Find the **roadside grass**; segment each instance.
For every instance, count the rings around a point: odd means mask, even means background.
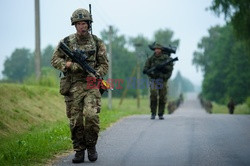
[[[229,114],[229,113],[228,109],[226,105],[221,105],[214,102],[213,103],[212,113],[219,114]],[[246,103],[242,104],[236,105],[234,112],[234,114],[250,114],[250,109]]]
[[[43,165],[47,160],[49,158],[53,157],[53,155],[61,151],[68,150],[71,146],[71,141],[69,136],[69,132],[67,123],[63,122],[57,122],[53,124],[45,124],[41,126],[37,127],[33,127],[32,131],[28,132],[18,135],[14,135],[8,138],[5,138],[0,141],[0,165]]]
[[[0,124],[0,165],[45,165],[49,160],[54,158],[54,156],[71,149],[72,147],[70,136],[68,121],[65,114],[65,106],[63,98],[58,93],[58,89],[35,86],[18,85],[14,84],[9,85],[5,84],[4,85],[0,84],[0,113],[1,117]],[[131,98],[124,99],[123,104],[119,106],[120,99],[112,99],[112,110],[108,110],[108,102],[107,98],[102,98],[102,110],[100,114],[100,127],[102,131],[123,117],[136,114],[150,114],[148,98],[141,99],[140,109],[137,109],[136,100],[137,99]]]
[[[56,122],[56,121],[66,119],[65,114],[64,105],[64,101],[62,97],[58,93],[58,89],[54,88],[43,87],[37,86],[31,86],[16,84],[0,84],[0,117],[1,115],[0,124],[0,139],[3,137],[7,137],[13,134],[20,134],[30,129],[31,127],[43,124],[43,123]]]

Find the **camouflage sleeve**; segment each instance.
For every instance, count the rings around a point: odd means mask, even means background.
[[[108,70],[108,60],[106,51],[106,47],[104,43],[99,39],[98,44],[97,60],[96,69],[97,73],[99,73],[101,77],[105,76],[107,74]]]
[[[152,68],[151,61],[151,60],[152,59],[148,58],[145,63],[143,70],[143,73],[151,68]],[[150,78],[154,78],[157,76],[155,74],[149,73],[148,76]]]
[[[63,54],[59,48],[59,45],[56,47],[51,60],[51,65],[55,68],[63,72],[66,72],[67,68],[66,70],[66,58],[64,54]]]
[[[62,52],[59,47],[59,43],[55,50],[53,54],[53,56],[51,60],[51,65],[55,68],[63,72],[65,72],[69,69],[66,68],[66,63],[67,61],[71,61],[71,59]],[[82,68],[76,63],[72,63],[72,65],[70,66],[70,70],[74,72],[77,71],[82,70]]]
[[[150,69],[151,67],[150,59],[148,58],[145,63],[143,70],[144,71],[146,71]]]

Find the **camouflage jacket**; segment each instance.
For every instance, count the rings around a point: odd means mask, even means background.
[[[152,68],[153,67],[158,66],[156,65],[160,64],[169,59],[171,59],[171,57],[166,54],[162,54],[157,56],[154,54],[152,56],[148,58],[146,62],[143,70],[148,70]],[[148,74],[149,78],[154,79],[160,78],[166,81],[167,80],[171,77],[172,72],[173,68],[173,63],[169,64],[171,65],[166,65],[162,71],[155,73],[157,72],[150,74]]]
[[[78,49],[83,50],[87,52],[92,52],[92,54],[87,54],[87,63],[99,73],[101,77],[107,74],[108,68],[108,61],[106,53],[106,47],[102,40],[93,35],[89,34],[85,36],[79,36],[77,33],[69,35],[62,40],[69,48],[73,50]],[[85,77],[90,76],[86,70],[81,68],[78,64],[73,62],[73,63],[70,68],[66,69],[66,63],[67,61],[71,61],[71,59],[60,50],[58,45],[55,50],[53,54],[53,56],[51,60],[51,65],[55,68],[63,72],[76,77],[87,78]],[[89,50],[94,50],[94,53],[93,51]]]

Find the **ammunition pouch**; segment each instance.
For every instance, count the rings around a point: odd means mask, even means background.
[[[62,77],[60,81],[60,94],[66,96],[68,95],[70,90],[71,84],[71,76],[67,75],[67,76]]]

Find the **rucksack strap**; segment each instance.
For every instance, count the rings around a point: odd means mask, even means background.
[[[92,34],[92,36],[95,42],[96,48],[96,52],[98,52],[99,48],[98,44],[99,40],[97,36]]]

